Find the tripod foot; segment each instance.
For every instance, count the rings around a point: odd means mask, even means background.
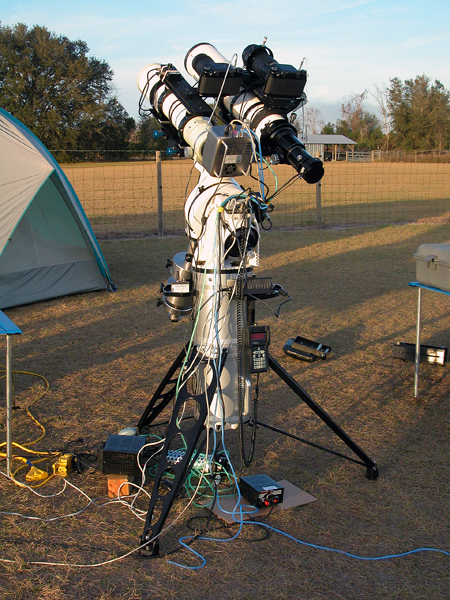
[[[379,471],[377,466],[375,462],[374,464],[366,469],[366,474],[365,474],[368,479],[372,481],[376,481],[377,480],[379,475]]]
[[[157,538],[155,541],[151,542],[144,546],[139,549],[139,555],[144,558],[151,558],[159,556],[159,541]],[[144,536],[140,536],[140,544],[144,544],[146,540],[145,540]]]

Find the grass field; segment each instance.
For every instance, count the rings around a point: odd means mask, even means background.
[[[324,227],[349,225],[398,223],[432,219],[448,221],[450,217],[450,163],[361,163],[331,162],[325,164],[325,175],[322,181],[322,223]],[[155,162],[139,162],[135,163],[66,165],[64,169],[83,205],[96,235],[103,238],[139,236],[158,232],[156,169]],[[163,161],[162,169],[165,230],[170,233],[181,233],[184,229],[183,205],[186,194],[196,183],[197,171],[192,169],[192,161]],[[272,216],[275,228],[317,227],[316,187],[297,180],[274,199],[275,210]],[[292,178],[293,170],[290,166],[280,165],[275,168],[280,187]],[[257,190],[257,183],[249,178],[239,178],[240,185]],[[274,176],[267,170],[266,180],[272,194],[276,189]]]
[[[414,342],[417,292],[406,285],[416,277],[413,255],[421,243],[450,243],[448,223],[423,223],[392,226],[302,231],[273,231],[263,236],[260,275],[271,276],[294,296],[277,321],[266,307],[259,308],[259,322],[271,325],[271,353],[380,466],[380,480],[371,483],[364,476],[364,468],[262,429],[258,429],[255,458],[246,474],[265,473],[277,480],[286,479],[314,496],[318,501],[268,516],[267,524],[299,540],[367,557],[390,555],[425,547],[449,551],[450,521],[449,462],[450,385],[449,366],[421,365],[420,399],[413,399],[413,363],[391,358],[395,341]],[[196,540],[192,547],[207,563],[200,570],[187,570],[166,562],[170,559],[186,566],[198,566],[202,560],[184,550],[160,559],[140,560],[135,554],[106,566],[91,566],[124,555],[137,546],[143,525],[124,505],[90,506],[79,515],[52,521],[27,520],[10,512],[47,519],[75,513],[88,505],[87,498],[70,486],[60,496],[38,497],[0,477],[1,545],[0,562],[2,599],[83,600],[87,598],[137,600],[157,599],[226,600],[259,598],[325,600],[447,599],[450,587],[450,557],[436,552],[420,552],[404,557],[370,562],[303,545],[276,532],[246,525],[238,536],[238,526],[227,528],[213,518],[205,536],[228,541]],[[51,385],[48,394],[30,409],[47,428],[47,435],[37,447],[96,453],[99,445],[113,432],[137,422],[150,397],[184,342],[188,322],[171,325],[163,308],[156,306],[160,283],[167,279],[166,258],[185,248],[186,238],[176,237],[102,242],[102,248],[118,289],[117,293],[99,292],[63,298],[5,311],[24,332],[14,339],[14,368],[44,375]],[[335,449],[343,449],[324,425],[270,372],[261,377],[259,419]],[[450,299],[439,294],[424,293],[422,343],[450,346]],[[23,443],[36,438],[36,427],[27,419],[24,409],[40,392],[43,383],[28,375],[16,375],[17,409],[14,413],[14,439]],[[207,510],[191,507],[183,513],[187,500],[177,500],[169,519],[181,518],[162,539],[163,551],[176,550],[180,538],[205,526]],[[328,344],[333,350],[328,360],[309,364],[289,359],[281,350],[286,340],[297,334]],[[67,480],[101,505],[106,502],[106,476],[96,473],[71,474]],[[63,489],[63,481],[56,477],[38,491],[50,496]],[[232,457],[236,455],[237,438],[231,432],[226,440]],[[0,440],[5,438],[4,411],[0,415]],[[0,403],[5,405],[2,385]]]

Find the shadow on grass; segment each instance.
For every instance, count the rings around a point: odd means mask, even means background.
[[[363,468],[259,428],[252,471],[287,479],[318,497],[318,501],[304,507],[271,515],[267,522],[302,539],[370,556],[411,549],[418,546],[447,547],[450,531],[447,453],[450,412],[448,367],[421,366],[421,400],[412,400],[414,365],[390,358],[391,344],[414,334],[417,294],[406,285],[414,273],[413,253],[422,242],[447,241],[447,227],[421,226],[280,234],[263,237],[262,272],[285,286],[295,297],[277,321],[264,306],[257,309],[272,329],[271,353],[336,421],[380,465],[381,477],[377,483],[366,482]],[[131,559],[116,563],[112,569],[84,570],[39,567],[39,577],[30,576],[32,567],[23,568],[22,557],[69,559],[88,562],[76,547],[81,542],[94,547],[88,561],[99,560],[95,549],[104,544],[102,559],[136,545],[142,525],[117,511],[101,513],[88,511],[59,529],[56,523],[25,530],[21,521],[8,520],[3,531],[4,556],[18,556],[18,563],[5,574],[7,594],[18,599],[17,585],[28,586],[22,596],[82,598],[106,596],[137,598],[161,597],[212,598],[254,597],[274,589],[273,598],[353,598],[364,599],[446,597],[449,579],[447,558],[429,554],[371,564],[299,546],[274,533],[269,541],[249,544],[245,534],[225,545],[197,541],[194,546],[208,558],[205,570],[189,575],[160,561],[144,562]],[[117,294],[93,293],[59,299],[6,311],[25,333],[14,344],[14,366],[30,368],[50,379],[51,392],[35,409],[49,421],[48,445],[87,434],[96,443],[123,425],[134,424],[181,347],[188,322],[172,326],[164,309],[155,307],[161,281],[167,280],[166,259],[187,246],[185,237],[101,243],[118,288]],[[272,372],[261,377],[259,419],[340,451],[346,449]],[[297,333],[330,344],[333,354],[325,361],[309,364],[287,358],[282,351],[283,342]],[[3,508],[49,514],[63,505],[65,512],[73,511],[73,497],[59,497],[51,504],[27,495],[13,493],[6,482],[0,489]],[[450,313],[433,294],[424,302],[423,319],[424,338],[445,344],[450,334]],[[81,486],[92,495],[105,495],[105,480],[98,474],[82,480]],[[238,461],[237,435],[229,433],[231,455]],[[180,520],[176,536],[187,533],[186,521]],[[15,538],[36,540],[36,545],[14,543]],[[58,542],[73,541],[75,548],[58,548]]]

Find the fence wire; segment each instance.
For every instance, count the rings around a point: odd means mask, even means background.
[[[381,162],[375,161],[362,163],[344,162],[327,162],[320,189],[297,178],[275,196],[273,202],[275,209],[272,215],[273,228],[282,229],[347,226],[374,224],[389,224],[427,220],[450,221],[450,163]],[[154,160],[117,163],[89,163],[62,165],[84,208],[95,234],[100,238],[139,237],[158,234],[158,213],[156,164]],[[196,184],[198,173],[191,160],[162,160],[162,182],[164,230],[168,235],[184,232],[184,205],[186,197]],[[291,167],[279,164],[274,170],[277,178],[267,169],[265,179],[271,194],[289,182],[295,173]],[[258,183],[248,176],[236,179],[243,187],[258,190]]]

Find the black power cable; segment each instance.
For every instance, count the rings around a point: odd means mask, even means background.
[[[245,391],[244,362],[243,318],[242,311],[244,299],[244,288],[245,284],[243,268],[244,264],[247,239],[247,236],[241,235],[239,241],[240,245],[241,265],[238,275],[236,285],[236,293],[237,297],[236,310],[237,340],[237,356],[238,378],[238,396],[239,418],[238,436],[239,440],[241,463],[241,468],[249,466],[252,460],[255,448],[256,440],[256,418],[255,420],[251,436],[249,452],[247,456],[245,449],[244,428],[243,414],[244,410],[244,395]]]

